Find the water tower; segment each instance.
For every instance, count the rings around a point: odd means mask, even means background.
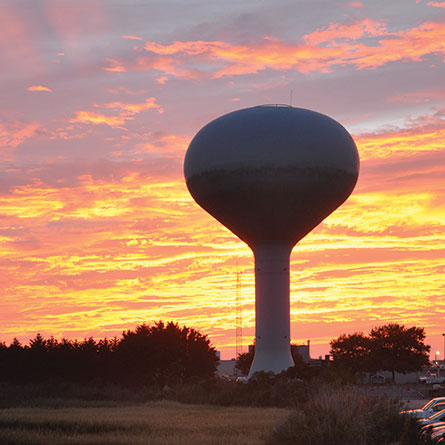
[[[358,152],[351,136],[337,121],[317,112],[288,106],[264,105],[236,111],[215,119],[200,130],[190,143],[184,160],[184,173],[188,189],[198,204],[245,242],[253,250],[255,261],[255,309],[256,313],[255,354],[249,376],[258,371],[271,371],[278,373],[294,365],[290,350],[289,258],[294,245],[346,200],[356,184],[359,168]]]

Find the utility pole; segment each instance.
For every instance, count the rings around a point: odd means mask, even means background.
[[[444,360],[445,358],[445,333],[442,333],[444,340],[443,356]]]

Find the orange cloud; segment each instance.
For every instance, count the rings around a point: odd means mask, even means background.
[[[16,121],[13,122],[9,121],[0,122],[0,146],[7,148],[15,148],[25,141],[27,139],[34,137],[40,129],[40,125],[36,122],[31,122],[27,123]]]
[[[423,152],[431,152],[443,150],[443,141],[445,137],[445,128],[444,124],[445,110],[440,110],[432,115],[420,116],[410,122],[403,128],[386,129],[372,133],[358,135],[354,137],[362,159],[368,159],[391,156],[403,156]]]
[[[38,228],[38,243],[31,243],[26,231],[20,235],[10,232],[1,240],[0,262],[12,256],[17,258],[13,267],[8,267],[8,275],[0,277],[1,285],[8,283],[10,301],[21,315],[4,323],[3,338],[11,338],[19,333],[33,335],[37,326],[45,334],[78,336],[91,335],[114,335],[143,321],[170,318],[201,328],[221,348],[230,350],[233,346],[234,324],[233,311],[236,267],[243,269],[242,292],[245,336],[249,342],[253,334],[254,321],[252,256],[248,248],[193,203],[180,177],[146,181],[146,175],[132,174],[117,182],[93,179],[85,174],[76,188],[56,189],[36,184],[17,188],[10,197],[2,197],[1,205],[10,224],[18,220],[22,226]],[[306,338],[326,343],[325,335],[339,335],[331,326],[342,321],[344,330],[362,326],[365,318],[370,325],[395,318],[406,323],[425,324],[440,321],[442,308],[438,299],[436,310],[425,311],[440,281],[438,270],[445,265],[441,257],[433,258],[445,248],[445,239],[440,235],[402,237],[395,230],[385,236],[380,235],[384,224],[415,223],[410,217],[421,218],[428,200],[423,194],[402,196],[395,200],[386,193],[358,194],[337,216],[335,212],[325,224],[299,244],[292,255],[292,299],[293,339],[302,341]],[[357,234],[335,231],[351,225],[357,230]],[[379,306],[379,320],[374,314]],[[20,299],[12,299],[19,291]]]
[[[52,92],[52,90],[48,87],[40,85],[36,85],[34,86],[30,86],[26,89],[29,91],[38,92]]]
[[[426,22],[416,27],[404,31],[392,32],[387,31],[386,24],[369,19],[365,19],[346,23],[332,23],[328,26],[303,36],[302,43],[289,43],[277,38],[266,37],[260,42],[249,45],[239,45],[221,41],[175,41],[169,45],[148,41],[143,45],[147,55],[142,57],[139,52],[135,61],[127,63],[115,60],[109,60],[110,66],[103,69],[110,71],[119,71],[156,70],[179,77],[197,77],[209,74],[216,78],[231,75],[251,74],[268,68],[278,70],[296,70],[306,73],[314,71],[327,72],[336,66],[347,65],[357,69],[373,69],[391,62],[419,61],[425,56],[430,54],[441,55],[445,53],[445,49],[441,42],[445,40],[445,23]],[[371,43],[363,43],[362,39],[371,39]],[[200,68],[201,64],[205,64],[207,68]]]
[[[74,118],[69,121],[70,122],[88,123],[97,124],[104,124],[108,125],[112,127],[119,127],[123,125],[126,121],[134,119],[134,117],[126,115],[120,116],[110,116],[90,111],[77,111]]]
[[[154,97],[150,97],[145,100],[145,102],[133,104],[129,103],[114,102],[102,104],[95,104],[94,107],[109,109],[118,109],[122,110],[128,114],[126,115],[133,115],[145,110],[152,109],[156,109],[159,113],[163,113],[164,110],[156,103],[156,99]]]
[[[113,102],[102,104],[94,104],[93,106],[97,108],[116,110],[120,110],[119,114],[109,115],[86,110],[77,111],[74,118],[69,121],[72,122],[100,124],[105,124],[114,127],[121,127],[126,121],[134,119],[136,114],[146,110],[154,109],[161,113],[165,111],[156,102],[154,96],[146,99],[144,103],[134,103],[136,104],[129,103]]]
[[[393,61],[420,61],[425,55],[432,54],[441,55],[445,53],[445,48],[441,43],[445,37],[445,24],[439,23],[428,22],[422,24],[417,27],[410,30],[398,33],[395,38],[394,35],[390,38],[379,41],[379,46],[375,49],[362,45],[356,48],[354,52],[357,58],[355,65],[358,69],[365,68],[374,68]]]

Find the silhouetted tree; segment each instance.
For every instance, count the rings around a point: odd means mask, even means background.
[[[418,371],[429,364],[429,356],[430,346],[424,344],[425,336],[424,328],[414,327],[406,328],[402,325],[396,324],[389,324],[384,326],[373,328],[369,335],[371,355],[370,356],[370,368],[374,371],[382,370],[391,371],[393,382],[395,381],[395,372],[404,373]]]
[[[26,364],[26,372],[28,376],[27,379],[36,381],[37,380],[41,380],[49,376],[48,371],[48,358],[47,343],[40,333],[37,333],[35,337],[29,341],[29,347],[25,350]]]
[[[346,335],[344,334],[330,342],[331,349],[330,353],[336,366],[339,366],[349,370],[354,373],[364,372],[368,370],[370,365],[370,338],[359,332],[354,334]]]
[[[5,359],[7,364],[3,369],[3,378],[7,380],[16,381],[22,381],[26,375],[26,349],[18,339],[14,337],[13,341],[9,346],[7,350]]]
[[[254,355],[254,352],[245,352],[247,353],[242,353],[238,355],[235,366],[236,370],[237,368],[241,373],[242,375],[247,376],[250,370]]]
[[[161,384],[178,382],[193,376],[206,377],[213,375],[218,362],[215,349],[211,346],[206,336],[191,328],[181,327],[172,322],[166,324],[160,321],[150,327],[144,324],[137,326],[135,330],[123,332],[121,341],[116,347],[117,359],[121,366],[125,366],[125,372],[121,368],[121,375],[127,382],[136,383],[156,383]]]
[[[334,363],[350,370],[355,373],[367,371],[371,372],[382,371],[392,371],[393,382],[395,378],[395,372],[405,373],[420,370],[429,363],[428,356],[431,347],[424,344],[425,332],[423,328],[414,327],[408,328],[398,324],[390,324],[373,328],[367,336],[361,333],[357,333],[350,335],[342,335],[338,338],[331,341],[331,353]]]

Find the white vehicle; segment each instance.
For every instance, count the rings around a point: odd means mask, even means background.
[[[240,376],[236,378],[236,382],[241,383],[246,383],[248,382],[248,378],[245,376]]]
[[[438,422],[444,422],[445,420],[445,409],[444,409],[440,411],[439,411],[427,418],[419,419],[418,420],[419,424],[422,426]]]
[[[420,409],[416,409],[412,410],[402,411],[402,414],[408,414],[418,419],[423,418],[427,418],[436,413],[444,409],[445,409],[445,397],[439,397],[431,400]]]

